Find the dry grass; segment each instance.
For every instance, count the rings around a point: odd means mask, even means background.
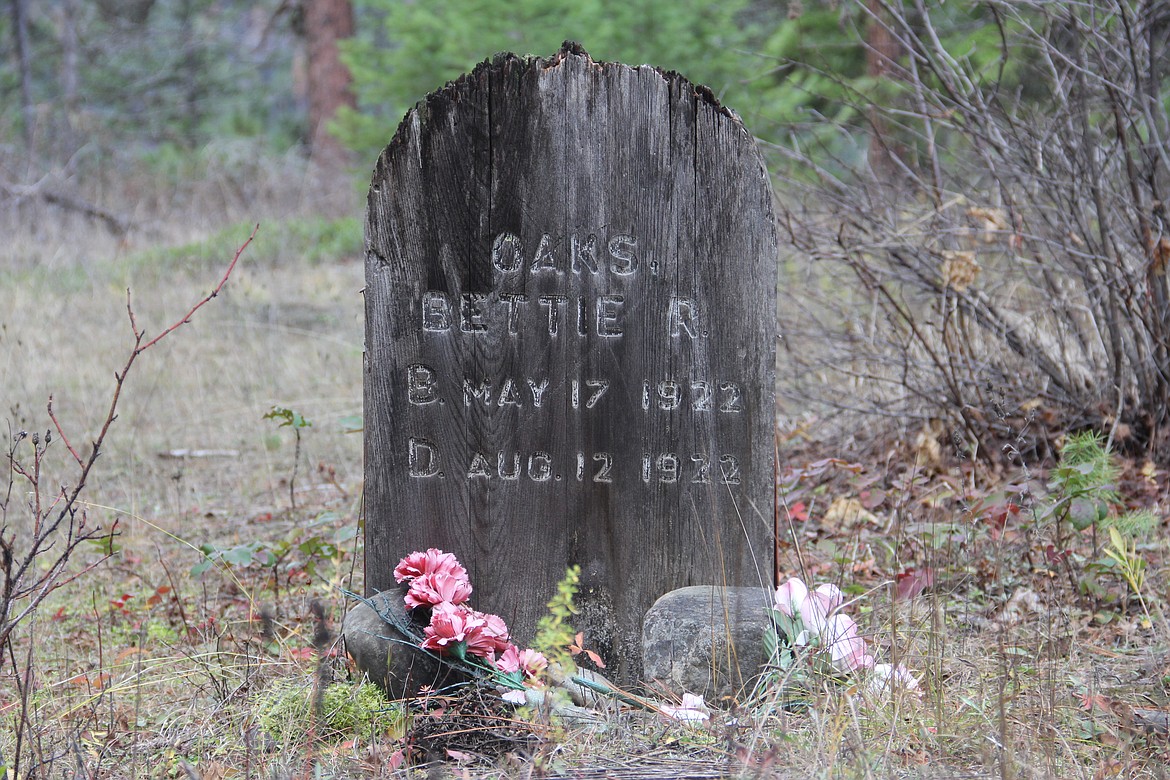
[[[310,602],[321,602],[334,626],[345,608],[338,587],[361,591],[360,547],[345,531],[357,528],[362,477],[360,436],[343,432],[342,418],[361,413],[363,265],[354,250],[318,260],[315,239],[298,239],[293,228],[313,214],[314,198],[259,184],[261,232],[224,294],[140,364],[128,384],[118,421],[87,495],[92,520],[119,524],[118,551],[104,563],[100,549],[86,549],[75,567],[98,566],[52,596],[34,620],[24,624],[0,677],[0,757],[12,764],[22,708],[27,712],[21,775],[105,777],[422,777],[424,771],[390,768],[408,721],[336,734],[313,716],[280,729],[280,743],[261,726],[274,691],[311,691],[322,664],[355,699],[360,695],[343,660],[314,652]],[[993,538],[972,523],[961,540],[939,530],[963,518],[954,500],[959,480],[990,492],[1009,475],[936,475],[912,482],[916,457],[906,447],[868,469],[874,481],[829,474],[806,490],[810,520],[793,523],[797,533],[782,566],[795,573],[799,548],[809,577],[869,589],[912,564],[935,569],[936,585],[918,598],[892,604],[882,587],[860,602],[860,619],[882,659],[900,659],[923,677],[924,696],[873,702],[856,688],[825,680],[800,709],[785,710],[775,689],[761,689],[697,728],[616,709],[585,728],[530,721],[455,706],[428,724],[430,739],[473,760],[447,760],[449,777],[928,777],[1077,778],[1165,776],[1166,734],[1145,734],[1133,724],[1134,707],[1166,707],[1170,667],[1164,618],[1145,628],[1124,601],[1094,610],[1045,567],[1024,562],[1043,540]],[[154,332],[179,316],[214,283],[253,219],[245,201],[226,211],[215,194],[231,187],[211,181],[200,184],[175,231],[114,241],[72,216],[47,209],[19,222],[0,279],[0,396],[14,428],[45,429],[48,394],[75,443],[91,440],[109,402],[113,373],[131,344],[124,288],[131,285],[138,324]],[[275,565],[222,564],[193,576],[204,543],[226,550],[250,544],[285,556]],[[295,409],[314,423],[304,431],[295,511],[287,493],[294,452],[292,433],[262,418],[274,404]],[[870,520],[829,522],[828,504],[880,486],[890,494]],[[1161,605],[1165,595],[1165,540],[1155,536],[1140,549],[1151,562],[1147,599]],[[476,736],[489,727],[522,737],[490,749]],[[817,457],[844,454],[848,445],[838,439],[805,445]],[[1014,594],[1035,592],[1036,604],[1006,619]],[[23,708],[13,674],[32,669],[30,698]],[[234,453],[207,457],[168,458],[172,450],[216,450]],[[67,463],[58,447],[48,467],[68,479]],[[1155,509],[1164,512],[1165,473],[1158,470]],[[218,246],[174,248],[209,235]],[[781,460],[788,465],[805,457],[791,447]],[[159,225],[179,218],[163,209]]]

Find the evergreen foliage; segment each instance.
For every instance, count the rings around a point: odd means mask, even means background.
[[[190,150],[214,138],[266,136],[276,145],[286,147],[296,141],[305,123],[294,95],[292,30],[280,19],[244,0],[179,0],[148,4],[143,15],[113,13],[116,3],[73,2],[71,22],[67,22],[65,3],[30,4],[29,33],[32,70],[31,94],[37,110],[38,151],[56,157],[71,156],[80,146],[96,142],[106,148],[131,144],[147,148],[170,144]],[[0,19],[0,141],[12,141],[22,134],[19,75],[12,47],[12,25],[6,12]],[[74,65],[69,65],[70,28],[75,32]]]
[[[636,65],[646,63],[668,70],[677,70],[695,82],[705,84],[732,107],[746,101],[751,73],[761,70],[755,54],[762,39],[763,26],[752,18],[749,0],[730,0],[717,4],[693,0],[655,0],[632,3],[627,0],[580,0],[571,4],[556,0],[443,0],[425,3],[404,3],[397,0],[358,0],[354,7],[359,16],[358,35],[346,45],[343,57],[353,75],[359,109],[344,113],[336,127],[343,142],[367,155],[377,153],[390,139],[401,117],[416,101],[498,52],[550,56],[567,40],[579,41],[595,60],[616,60]]]

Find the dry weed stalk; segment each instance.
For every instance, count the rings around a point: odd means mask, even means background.
[[[811,284],[786,285],[794,293],[782,321],[794,378],[811,384],[794,392],[803,399],[818,397],[828,376],[846,383],[842,407],[894,417],[949,420],[968,442],[996,430],[988,388],[1010,387],[1016,401],[1052,410],[1055,424],[1111,429],[1117,442],[1170,453],[1170,206],[1170,123],[1164,89],[1170,70],[1170,9],[1149,0],[1094,3],[1002,0],[966,4],[962,10],[998,32],[998,57],[946,44],[945,24],[954,25],[957,11],[921,2],[856,1],[857,16],[868,27],[881,27],[895,45],[880,52],[894,97],[881,106],[854,90],[852,115],[868,126],[842,126],[835,140],[869,136],[870,159],[859,168],[839,158],[840,148],[775,147],[791,173],[784,188],[796,194],[783,217],[792,246],[813,262],[805,272]]]
[[[134,343],[120,371],[114,373],[115,383],[108,410],[87,456],[82,454],[70,441],[54,410],[51,395],[46,410],[53,427],[42,436],[21,430],[11,434],[7,455],[7,484],[0,505],[0,653],[6,652],[13,668],[21,698],[16,753],[11,770],[19,774],[22,737],[29,728],[29,695],[34,686],[31,648],[24,662],[18,661],[12,635],[49,596],[106,560],[117,532],[117,521],[108,527],[91,524],[81,497],[115,420],[124,385],[138,357],[189,321],[194,314],[222,291],[242,254],[256,236],[259,224],[236,252],[218,284],[174,323],[149,340],[137,322],[128,288],[126,307]],[[55,480],[45,471],[46,457],[55,433],[65,447],[77,471],[71,483]],[[94,542],[105,548],[107,556],[74,572],[68,572],[69,563],[81,545]],[[32,446],[31,456],[25,449],[27,440]]]

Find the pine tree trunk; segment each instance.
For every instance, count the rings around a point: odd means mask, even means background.
[[[868,8],[871,14],[866,29],[866,74],[876,80],[890,77],[890,67],[899,55],[899,45],[884,22],[884,14],[881,0],[868,0]],[[885,123],[876,107],[870,110],[871,137],[869,147],[869,159],[871,168],[878,177],[887,177],[893,173],[892,153],[886,133]]]
[[[321,163],[327,166],[343,161],[344,149],[338,140],[328,132],[328,125],[341,106],[354,106],[355,102],[350,88],[351,74],[340,60],[338,41],[352,36],[354,29],[353,14],[350,0],[305,0],[304,17],[308,60],[309,119],[309,138],[312,154]]]
[[[18,63],[23,131],[23,138],[26,150],[31,155],[35,139],[34,128],[35,121],[34,108],[31,92],[32,77],[31,70],[31,56],[28,31],[28,0],[12,0],[11,10]]]
[[[75,131],[79,101],[79,41],[76,23],[78,9],[76,0],[64,0],[60,9],[59,42],[61,49],[61,65],[59,77],[64,118],[60,149],[71,154],[75,145]]]

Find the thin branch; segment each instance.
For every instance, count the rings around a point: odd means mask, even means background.
[[[128,290],[127,309],[134,336],[134,344],[120,372],[115,372],[115,385],[108,410],[88,458],[84,460],[69,440],[53,410],[51,395],[46,409],[61,439],[80,468],[77,480],[72,488],[62,488],[47,509],[42,509],[41,462],[50,441],[48,434],[43,445],[33,436],[34,452],[31,471],[16,459],[16,443],[26,438],[23,433],[16,435],[9,451],[9,496],[12,489],[12,475],[16,474],[28,482],[33,496],[30,508],[33,513],[34,531],[26,549],[18,555],[14,549],[14,539],[5,539],[0,534],[0,572],[3,576],[3,591],[0,595],[0,647],[8,646],[11,655],[10,637],[16,626],[33,613],[49,594],[72,581],[101,562],[91,563],[80,572],[61,580],[61,575],[77,547],[87,541],[110,537],[116,532],[117,520],[108,532],[98,528],[85,529],[85,511],[78,515],[78,502],[112,425],[117,418],[117,408],[125,382],[138,356],[182,325],[188,323],[195,312],[221,292],[244,251],[254,238],[260,225],[256,225],[248,239],[238,248],[222,278],[210,294],[199,301],[181,318],[157,336],[144,344],[144,332],[138,329]],[[45,554],[60,544],[47,570],[33,574],[33,582],[26,587],[22,584]],[[12,615],[14,602],[24,598],[30,599],[16,615]],[[63,528],[65,535],[61,540],[55,536]],[[52,521],[45,522],[46,515],[54,514]]]
[[[47,404],[47,412],[59,435],[72,456],[79,465],[84,465],[81,457],[78,452],[70,442],[53,409],[53,396],[50,394]]]
[[[248,239],[239,247],[219,283],[207,296],[195,304],[185,316],[173,324],[149,342],[135,349],[135,355],[148,349],[179,327],[190,322],[191,316],[199,309],[217,296],[227,282],[240,257],[255,237],[260,225],[256,224]],[[133,324],[133,314],[131,309],[131,320]]]

